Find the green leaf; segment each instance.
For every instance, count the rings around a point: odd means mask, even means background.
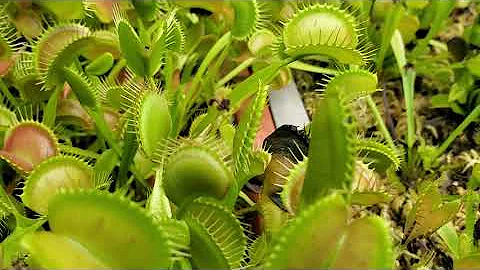
[[[50,232],[35,232],[25,236],[21,240],[21,244],[23,248],[33,255],[33,258],[30,258],[28,262],[31,267],[38,268],[58,269],[63,268],[105,268],[105,265],[100,261],[82,245],[66,236],[54,234]]]
[[[302,194],[303,201],[307,205],[314,203],[318,198],[324,196],[333,189],[341,189],[349,186],[352,180],[352,168],[354,162],[352,124],[348,123],[350,119],[345,105],[341,102],[339,97],[334,95],[328,95],[319,101],[316,110],[311,127],[311,138],[309,152],[309,159]]]
[[[63,87],[65,79],[63,69],[65,67],[69,67],[77,60],[80,55],[90,44],[95,43],[97,39],[88,28],[79,24],[60,24],[62,25],[53,26],[47,29],[38,40],[36,40],[32,49],[33,55],[33,61],[38,72],[41,80],[44,84],[44,88],[48,90],[57,87]]]
[[[62,155],[50,158],[37,165],[26,180],[23,190],[22,199],[25,204],[35,211],[41,214],[47,214],[49,202],[60,189],[91,189],[95,188],[95,183],[93,177],[93,169],[86,163],[74,157]]]
[[[162,65],[164,65],[166,60],[165,59],[167,50],[180,53],[184,50],[185,43],[185,39],[186,39],[183,26],[180,22],[176,17],[176,9],[167,14],[165,20],[163,21],[159,30],[160,33],[158,37],[155,37],[150,54],[149,63],[149,74],[152,76],[159,71]]]
[[[135,0],[131,2],[135,8],[136,11],[144,20],[149,21],[153,20],[157,11],[160,6],[160,2],[159,2],[152,0]]]
[[[251,261],[250,261],[248,266],[253,267],[261,265],[267,255],[268,255],[269,247],[267,240],[266,234],[261,235],[255,239],[248,250],[248,254]]]
[[[337,74],[327,83],[325,93],[328,95],[337,95],[345,102],[349,102],[356,99],[372,94],[377,91],[377,86],[376,88],[378,82],[376,74],[370,73],[369,71],[358,69],[352,69],[350,70],[344,71]]]
[[[419,236],[430,234],[434,232],[453,218],[459,210],[461,202],[459,200],[447,202],[442,202],[442,198],[436,185],[432,183],[419,198],[410,213],[405,226],[405,232],[408,236],[406,242],[408,242]]]
[[[256,0],[246,0],[242,1],[233,1],[229,3],[233,6],[234,14],[234,21],[233,26],[231,30],[232,36],[240,40],[246,39],[252,35],[257,29],[261,27],[262,21],[263,20],[260,5]]]
[[[393,199],[389,194],[385,192],[365,191],[363,192],[354,192],[351,196],[351,203],[353,204],[357,204],[363,206],[369,206],[377,204],[385,203],[389,203]]]
[[[148,157],[152,157],[155,150],[168,136],[171,130],[172,122],[167,101],[163,94],[151,91],[147,91],[144,95],[138,102],[135,115],[137,134],[138,139],[142,148]]]
[[[448,101],[452,103],[453,102],[458,102],[464,105],[467,101],[470,89],[471,89],[474,83],[474,78],[469,72],[464,69],[460,71],[459,70],[458,78],[457,76],[456,81],[452,86],[449,92],[449,97]]]
[[[347,216],[348,218],[347,205],[339,194],[334,194],[321,199],[307,208],[276,236],[276,245],[272,246],[272,251],[266,260],[264,267],[268,269],[319,268],[327,268],[331,266],[335,259],[339,244],[340,239],[347,226]],[[329,222],[325,222],[327,218]]]
[[[98,106],[97,99],[98,94],[96,89],[86,76],[72,68],[63,68],[65,78],[71,87],[73,91],[81,103],[83,105],[88,107],[95,110]]]
[[[473,190],[478,187],[480,187],[480,164],[476,163],[473,167],[471,176],[469,180],[468,181],[468,187]]]
[[[255,73],[235,86],[235,88],[226,96],[231,102],[231,107],[233,111],[238,110],[242,103],[244,101],[257,92],[261,88],[258,88],[258,82],[261,82],[265,85],[269,84],[276,76],[278,73],[280,68],[286,65],[292,61],[288,60],[289,61],[276,61],[272,63],[268,66]]]
[[[399,71],[402,75],[402,77],[405,72],[405,70],[404,69],[407,63],[406,55],[405,50],[404,43],[400,33],[397,28],[394,33],[390,42],[392,49],[394,53]]]
[[[417,41],[418,43],[413,52],[414,56],[418,56],[424,53],[430,41],[442,28],[442,27],[446,22],[450,13],[455,7],[456,0],[447,0],[445,1],[432,1],[429,9],[433,14],[433,20],[431,24],[430,29],[426,37]]]
[[[379,69],[383,69],[383,62],[387,51],[390,46],[390,42],[394,33],[394,32],[401,20],[401,18],[404,12],[404,9],[402,5],[397,3],[392,5],[394,7],[389,10],[382,26],[382,32],[380,48],[376,58],[376,64]]]
[[[138,75],[144,77],[147,75],[146,64],[146,60],[144,54],[145,49],[141,42],[139,38],[132,27],[127,22],[123,20],[117,23],[117,28],[121,50],[123,55],[127,61],[128,66]]]
[[[113,149],[108,149],[101,154],[95,163],[94,169],[96,173],[104,173],[109,174],[113,171],[119,160],[118,156],[117,155]]]
[[[388,168],[392,167],[396,170],[399,170],[400,166],[403,162],[401,156],[396,149],[392,149],[385,144],[375,139],[370,139],[360,138],[355,141],[355,147],[358,155],[364,157],[365,160],[369,161],[373,161],[375,169],[381,172],[385,172]]]
[[[172,218],[172,212],[169,201],[165,193],[163,186],[163,163],[159,169],[157,169],[154,186],[152,192],[149,197],[146,209],[157,219],[160,220],[166,220]]]
[[[300,203],[300,196],[302,191],[303,183],[305,177],[305,173],[308,163],[308,158],[303,158],[305,159],[295,164],[290,170],[289,168],[288,175],[284,177],[285,183],[281,192],[280,195],[282,202],[286,210],[291,213],[296,213],[298,207]]]
[[[449,250],[452,254],[454,259],[455,257],[457,260],[460,256],[459,255],[459,239],[457,235],[456,229],[453,224],[450,222],[439,228],[436,232],[445,243]]]
[[[152,76],[159,71],[159,70],[166,60],[164,59],[166,51],[166,47],[165,40],[161,36],[152,46],[152,47],[149,60],[149,75]]]
[[[409,152],[407,156],[409,165],[408,165],[410,169],[413,165],[413,158],[411,153],[413,145],[415,141],[415,122],[414,115],[415,117],[414,104],[414,85],[416,73],[414,69],[407,66],[407,62],[405,52],[405,48],[403,40],[400,31],[396,30],[393,36],[391,41],[391,45],[393,50],[402,79],[403,92],[405,100],[405,105],[407,113],[407,137],[406,139]]]
[[[246,239],[239,221],[232,213],[215,202],[211,200],[201,199],[197,199],[187,206],[180,218],[186,221],[189,226],[191,235],[191,241],[190,252],[192,256],[192,261],[195,267],[200,269],[211,268],[222,268],[226,269],[239,268],[243,260],[246,250]]]
[[[249,164],[250,166],[249,156],[252,151],[253,143],[261,123],[261,120],[267,100],[267,87],[260,82],[257,83],[257,92],[254,99],[251,102],[244,114],[240,122],[234,137],[232,154],[235,166],[235,173],[238,180],[243,181],[243,176],[248,170]],[[238,183],[240,187],[246,183]]]
[[[447,94],[439,94],[431,96],[431,107],[434,108],[449,108],[449,95]]]
[[[475,226],[477,219],[477,210],[479,206],[479,199],[478,195],[471,186],[469,181],[467,192],[463,197],[465,213],[465,230],[463,231],[468,237],[471,250],[476,248],[476,241],[474,238],[475,230]]]
[[[355,17],[346,10],[342,10],[335,6],[326,4],[315,4],[309,5],[295,13],[285,24],[282,34],[283,42],[287,54],[293,57],[299,57],[311,55],[320,55],[329,57],[345,64],[363,65],[368,59],[368,52],[365,52],[364,48],[357,48],[358,45],[363,43],[362,36],[359,29],[359,25]]]
[[[163,186],[166,194],[170,201],[179,206],[196,198],[196,197],[205,196],[216,198],[220,200],[225,198],[234,184],[235,180],[229,162],[229,156],[225,149],[223,141],[215,139],[204,139],[200,138],[194,139],[189,139],[185,138],[172,143],[164,145],[154,156],[154,161],[158,163],[163,163],[165,158],[164,174],[163,177]]]
[[[466,61],[466,66],[469,71],[476,76],[480,76],[480,55],[477,55],[473,57]]]
[[[339,194],[335,193],[319,200],[307,208],[276,236],[276,244],[271,248],[271,252],[265,263],[264,267],[273,269],[314,268],[335,268],[341,269],[350,268],[391,269],[394,263],[393,250],[393,244],[387,224],[379,217],[366,217],[355,221],[347,225],[348,212],[346,203]]]
[[[393,247],[393,243],[387,223],[382,218],[374,216],[370,216],[356,220],[347,227],[345,237],[341,244],[336,260],[332,267],[338,269],[392,269],[394,265]]]
[[[157,223],[138,206],[117,195],[100,192],[92,192],[78,191],[76,192],[63,192],[55,196],[49,204],[48,217],[49,224],[53,233],[67,237],[79,243],[105,265],[112,268],[169,268],[173,251],[172,242],[168,240],[167,235]],[[41,254],[32,254],[34,258],[38,256],[38,261],[45,261],[42,253],[51,256],[44,247]]]
[[[94,75],[99,76],[104,74],[110,70],[113,67],[114,61],[113,55],[109,52],[105,52],[105,53],[98,57],[85,67],[85,72],[90,75]]]

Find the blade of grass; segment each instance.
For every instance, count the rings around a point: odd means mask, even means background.
[[[393,9],[390,10],[384,20],[382,32],[382,37],[378,55],[375,62],[380,74],[383,69],[383,62],[387,51],[390,46],[390,42],[404,12],[403,6],[399,3],[395,3]],[[385,124],[384,120],[381,115],[375,103],[370,94],[366,98],[368,104],[375,118],[377,123],[377,127],[383,135],[385,140],[392,149],[397,149],[393,141],[392,137]]]
[[[441,145],[439,148],[437,148],[432,157],[432,161],[433,160],[443,154],[454,140],[460,135],[462,134],[462,133],[469,124],[476,120],[480,117],[480,105],[478,105],[463,121],[455,130],[451,132],[447,138]]]
[[[395,149],[396,149],[396,145],[395,145],[390,133],[387,128],[383,119],[371,95],[368,95],[366,98],[368,104],[370,108],[371,109],[377,124],[377,128],[379,129],[387,143],[390,148]]]
[[[395,3],[393,9],[390,10],[384,20],[382,32],[382,37],[380,46],[375,63],[377,68],[379,71],[383,70],[383,62],[387,51],[390,46],[390,42],[404,12],[404,9],[400,3]]]
[[[407,157],[409,169],[413,167],[413,147],[415,140],[415,130],[414,107],[414,86],[415,78],[416,74],[414,68],[408,67],[405,52],[405,48],[401,33],[396,29],[392,37],[391,44],[397,63],[402,79],[403,91],[405,100],[405,104],[407,112],[407,140],[408,152]]]

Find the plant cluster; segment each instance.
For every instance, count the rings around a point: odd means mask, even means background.
[[[435,182],[424,182],[417,187],[418,195],[405,223],[403,240],[394,239],[389,221],[372,214],[358,216],[352,209],[388,203],[406,188],[400,179],[410,179],[419,163],[425,171],[438,167],[438,159],[452,142],[480,114],[480,106],[471,110],[476,98],[473,80],[479,64],[478,56],[468,56],[458,68],[463,79],[456,82],[457,94],[450,92],[448,106],[469,116],[438,149],[424,143],[417,148],[413,99],[415,77],[430,42],[455,6],[455,1],[434,1],[428,5],[422,1],[379,4],[371,2],[264,1],[107,1],[85,0],[65,3],[60,1],[12,1],[0,3],[0,89],[4,100],[0,108],[2,174],[4,181],[0,189],[0,207],[2,234],[1,252],[3,267],[19,265],[40,268],[359,268],[390,269],[396,267],[395,260],[412,240],[436,232],[446,243],[457,267],[480,265],[475,242],[475,224],[478,201],[475,184],[470,185],[467,196],[452,199],[441,195]],[[278,128],[259,149],[254,142],[271,89],[285,85],[291,78],[291,68],[327,75],[311,124],[301,131],[285,126]],[[406,107],[407,134],[405,148],[393,140],[372,95],[379,91],[376,69],[380,75],[397,73],[401,76]],[[429,32],[407,55],[403,41],[411,39],[412,28],[400,27],[405,12],[424,10]],[[354,105],[359,99],[367,101],[380,134],[369,138],[358,136]],[[460,233],[447,224],[464,204],[468,208],[466,231]],[[381,30],[374,31],[368,16],[370,10],[380,10],[381,5],[388,5],[374,17],[383,23]],[[253,179],[263,180],[254,200],[248,195]],[[257,211],[262,220],[259,230],[245,217]],[[392,54],[398,65],[395,69],[383,69]],[[241,106],[247,107],[238,123],[231,120]],[[477,42],[473,26],[469,42]],[[312,65],[311,60],[326,63],[323,67]]]

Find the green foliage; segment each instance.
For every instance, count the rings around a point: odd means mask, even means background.
[[[443,202],[439,191],[435,185],[427,186],[418,199],[415,205],[409,213],[405,226],[404,231],[408,235],[407,242],[417,237],[431,233],[435,231],[453,218],[458,211],[460,206],[460,200]]]
[[[265,23],[265,17],[264,12],[262,9],[264,4],[262,2],[254,0],[249,0],[245,1],[232,1],[231,4],[235,12],[235,22],[232,29],[232,35],[236,38],[241,40],[249,37],[257,30],[263,27],[263,25],[261,25]]]
[[[248,179],[247,177],[251,177],[250,172],[250,168],[252,161],[251,153],[256,134],[259,130],[264,108],[267,102],[267,89],[260,81],[257,86],[258,88],[257,93],[245,112],[245,114],[240,122],[233,141],[232,158],[233,156],[236,177],[239,179],[238,186],[243,186]]]
[[[37,165],[28,178],[23,189],[22,197],[23,203],[35,211],[42,214],[47,214],[49,201],[60,189],[91,189],[95,187],[92,168],[85,163],[75,157],[61,156],[57,156],[48,159]]]
[[[182,212],[181,217],[189,225],[191,237],[191,244],[190,251],[192,255],[192,261],[194,266],[200,268],[239,268],[242,264],[246,248],[246,238],[244,235],[243,230],[238,220],[226,209],[219,206],[213,201],[202,199],[198,199],[187,205]]]
[[[147,75],[144,52],[144,45],[143,47],[139,38],[130,24],[123,20],[121,20],[116,23],[117,25],[118,36],[119,36],[120,47],[129,66],[137,75],[141,76],[145,76]]]
[[[352,123],[349,123],[349,115],[345,104],[339,96],[334,94],[329,96],[328,92],[326,98],[319,101],[311,128],[312,135],[310,148],[308,156],[309,162],[306,173],[302,197],[306,205],[310,205],[318,199],[318,197],[325,196],[330,190],[335,189],[349,188],[353,174],[352,168],[354,160],[353,135],[353,130]]]
[[[112,54],[110,52],[106,52],[100,56],[93,61],[85,67],[85,72],[90,75],[95,75],[97,76],[102,75],[108,72],[112,67],[114,63],[114,59]]]
[[[123,267],[150,268],[154,267],[167,268],[170,264],[173,248],[167,238],[166,234],[155,221],[136,205],[114,195],[96,192],[78,192],[63,192],[50,202],[48,208],[48,220],[54,236],[45,236],[50,233],[40,233],[24,239],[22,244],[32,255],[34,265],[45,267],[61,267],[63,262],[71,266],[73,261],[49,261],[48,258],[62,254],[70,254],[76,262],[89,267],[100,265],[111,267]],[[52,244],[46,248],[38,247],[39,243]],[[62,248],[63,246],[76,253],[66,253]],[[71,212],[76,212],[74,216],[70,215]],[[44,242],[42,238],[48,238]]]
[[[450,67],[444,39],[435,37],[453,8],[453,1],[422,3],[291,1],[106,1],[80,1],[68,5],[38,1],[0,4],[0,89],[3,100],[0,105],[0,137],[5,138],[0,150],[2,183],[0,190],[0,233],[6,237],[1,244],[4,267],[10,267],[21,255],[28,267],[43,268],[296,268],[394,268],[394,250],[405,256],[404,246],[392,236],[391,224],[372,214],[373,204],[382,210],[397,197],[398,177],[411,188],[398,188],[409,195],[417,191],[411,211],[405,225],[404,244],[437,231],[452,255],[456,267],[477,265],[478,256],[473,237],[478,199],[474,191],[478,170],[475,165],[467,194],[462,198],[466,209],[466,231],[458,234],[449,223],[460,208],[461,199],[447,200],[433,183],[423,190],[415,178],[436,178],[436,172],[415,172],[441,164],[438,159],[469,124],[477,120],[480,110],[476,86],[478,54],[469,54]],[[256,142],[270,90],[291,80],[291,68],[323,74],[322,92],[311,125],[291,137],[272,135],[261,149]],[[449,93],[439,87],[437,98],[447,98],[447,105],[468,116],[438,149],[422,138],[414,109],[414,94],[431,90],[415,89],[417,78],[454,78],[456,82]],[[385,122],[389,99],[381,111],[377,106],[379,86],[387,88],[401,76],[407,117],[407,136],[392,136]],[[357,136],[354,109],[365,98],[383,138],[378,138],[374,129],[366,132],[371,139]],[[370,37],[377,37],[379,52],[374,68]],[[415,39],[416,30],[432,26],[424,39]],[[408,148],[406,167],[403,163],[402,139]],[[476,44],[474,26],[465,42]],[[417,169],[416,153],[422,158],[423,168]],[[439,67],[436,75],[429,75],[431,67]],[[243,114],[237,121],[232,121],[242,108]],[[440,48],[441,53],[428,60]],[[396,58],[397,68],[391,68]]]
[[[344,200],[336,193],[320,200],[309,207],[299,216],[278,236],[279,240],[265,263],[265,268],[326,268],[330,267],[339,268],[347,267],[360,268],[391,268],[393,264],[392,242],[385,223],[381,218],[368,217],[357,220],[350,224],[347,223],[347,206]],[[291,249],[297,245],[302,246],[302,249]],[[324,217],[328,217],[329,222],[324,222]],[[325,251],[318,254],[318,250]]]
[[[34,121],[25,121],[13,125],[10,127],[5,136],[5,141],[2,150],[0,150],[0,157],[5,160],[21,173],[25,173],[29,172],[38,164],[49,157],[57,155],[59,151],[56,137],[50,129],[42,124]],[[32,140],[36,142],[32,147],[27,142]]]
[[[72,5],[64,5],[60,2],[52,2],[38,1],[34,1],[37,3],[50,12],[51,12],[60,20],[67,20],[80,19],[84,17],[85,10],[84,10],[82,2],[73,2]]]
[[[341,72],[337,74],[330,80],[326,83],[326,87],[325,91],[327,95],[337,95],[342,98],[345,102],[349,102],[358,98],[366,96],[372,94],[377,91],[377,83],[378,83],[376,74],[373,74],[365,70],[352,68],[352,69]]]
[[[228,154],[222,148],[222,142],[214,139],[184,139],[166,148],[161,150],[156,156],[156,162],[165,162],[164,169],[164,187],[166,195],[172,202],[179,206],[199,196],[208,196],[223,199],[227,195],[228,191],[234,184],[234,180],[231,165],[228,159]]]
[[[170,114],[167,101],[163,95],[153,92],[146,92],[139,102],[139,103],[135,109],[134,116],[134,121],[140,145],[148,157],[152,157],[156,147],[168,137],[171,127],[171,123]]]
[[[399,169],[402,162],[402,157],[398,154],[396,150],[390,148],[383,143],[379,142],[374,139],[359,139],[355,141],[355,147],[359,155],[364,157],[365,160],[375,163],[374,168],[380,172],[385,172],[387,169],[392,168],[395,170]]]
[[[89,28],[78,24],[63,24],[61,25],[53,26],[46,30],[42,35],[35,43],[33,49],[33,61],[42,81],[44,84],[44,88],[50,89],[64,81],[63,72],[63,67],[70,66],[79,55],[82,49],[86,47],[88,43],[94,42],[94,38]]]
[[[95,88],[85,75],[81,74],[74,70],[68,68],[64,68],[63,71],[66,80],[81,103],[82,104],[92,109],[96,109],[97,105],[98,95]]]
[[[316,4],[297,11],[292,18],[285,24],[282,37],[287,54],[294,57],[315,54],[325,55],[341,62],[359,65],[363,65],[368,59],[368,55],[363,51],[367,48],[360,46],[365,46],[359,36],[359,25],[355,17],[343,10],[331,5],[325,4]]]

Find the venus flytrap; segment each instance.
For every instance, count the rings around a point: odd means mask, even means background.
[[[360,155],[369,152],[367,156],[386,167],[398,167],[401,161],[395,149],[391,149],[380,142],[357,139],[353,137],[354,128],[350,122],[352,117],[347,107],[351,100],[368,94],[376,89],[376,83],[367,84],[365,89],[357,89],[357,94],[347,90],[353,89],[354,82],[368,80],[373,75],[368,73],[359,73],[354,71],[343,73],[326,84],[325,96],[320,102],[310,130],[313,134],[308,158],[299,156],[296,161],[274,154],[264,176],[265,185],[262,191],[260,206],[265,222],[266,241],[271,258],[267,256],[265,267],[308,267],[323,267],[336,265],[334,258],[340,256],[355,258],[351,250],[343,254],[332,251],[331,255],[316,261],[309,255],[310,249],[304,250],[301,256],[297,254],[288,254],[288,243],[284,246],[272,239],[287,237],[286,241],[298,241],[297,234],[287,235],[286,233],[298,219],[318,202],[333,190],[342,190],[347,193],[352,192],[350,184],[353,178],[353,169],[356,152]],[[364,224],[367,231],[371,229],[372,235],[377,235],[379,240],[376,244],[380,244],[383,238],[387,246],[392,246],[385,225],[378,219],[367,218],[357,224]],[[355,195],[355,203],[365,203],[385,200],[385,192],[371,193],[360,198],[355,190],[351,196],[352,203]],[[367,262],[374,263],[377,258],[380,264],[391,265],[393,258],[391,249],[386,249],[386,253],[376,258],[372,257],[364,262],[358,261],[359,265]],[[338,240],[324,240],[316,249],[329,250],[328,246]],[[334,237],[339,237],[343,234],[341,229],[337,232],[325,228]],[[359,237],[359,242],[366,241],[357,231],[350,237]],[[276,198],[270,195],[278,193],[281,201],[274,204]],[[298,230],[304,230],[306,225],[311,223],[305,221]],[[279,165],[273,170],[275,161]],[[279,203],[282,210],[274,206]],[[338,86],[347,86],[351,83],[352,88]],[[331,166],[324,166],[328,161]],[[341,85],[341,81],[349,82]],[[312,150],[321,148],[323,151]],[[300,261],[298,256],[305,258]],[[315,215],[321,216],[318,211]],[[342,265],[339,259],[338,265]],[[329,137],[334,136],[335,140]],[[286,259],[291,255],[291,259]]]
[[[38,213],[46,215],[48,210],[49,199],[54,196],[56,192],[63,188],[90,189],[95,187],[93,173],[93,169],[87,164],[81,160],[74,157],[64,156],[57,156],[46,160],[35,167],[26,180],[22,193],[22,201],[30,208]]]
[[[44,160],[59,153],[57,138],[49,128],[42,124],[35,121],[23,121],[12,125],[6,133],[4,145],[0,153],[0,157],[8,162],[10,165],[21,173],[25,174],[30,172],[38,164]],[[31,143],[33,138],[34,144]]]
[[[145,153],[147,157],[151,158],[153,155],[157,146],[162,143],[164,139],[168,138],[172,123],[166,98],[161,94],[154,90],[146,91],[136,96],[137,100],[131,109],[132,113],[132,117],[131,122],[135,127],[139,143],[142,149]],[[126,93],[129,95],[135,96],[130,93]]]
[[[307,164],[304,156],[302,152],[307,148],[306,142],[302,140],[302,135],[298,134],[292,130],[290,134],[283,135],[283,139],[288,138],[286,143],[281,141],[282,137],[278,138],[277,134],[281,134],[284,128],[280,128],[269,137],[266,142],[266,147],[271,154],[271,159],[267,166],[263,175],[263,185],[258,204],[259,210],[262,215],[264,224],[263,229],[266,242],[270,243],[274,237],[287,223],[294,215],[299,204],[299,193],[303,186],[303,179],[305,175],[305,168]],[[289,152],[295,149],[295,152]]]
[[[48,220],[53,232],[36,232],[23,238],[21,242],[22,247],[32,255],[29,259],[29,263],[38,267],[76,267],[81,264],[87,267],[123,267],[128,266],[146,268],[155,267],[168,268],[175,252],[174,243],[169,241],[167,235],[151,217],[137,205],[115,195],[97,192],[76,191],[78,192],[63,192],[55,198],[49,205]],[[48,260],[52,256],[61,256],[66,260]],[[74,210],[77,214],[75,219],[68,213]],[[91,234],[95,232],[103,232],[92,238]],[[76,258],[63,257],[68,254],[75,255]],[[112,230],[115,223],[118,229]],[[82,226],[70,226],[75,223]],[[47,246],[39,246],[44,243]]]
[[[70,85],[73,91],[79,100],[84,106],[88,108],[89,114],[95,122],[96,127],[99,132],[113,149],[120,155],[120,149],[115,140],[113,136],[111,131],[107,125],[102,109],[99,104],[98,90],[85,75],[72,69],[64,68],[63,72],[65,79]]]
[[[46,20],[48,16],[42,13],[39,9],[34,7],[31,5],[22,5],[17,2],[6,2],[3,9],[8,17],[8,19],[4,21],[2,20],[3,23],[10,21],[10,22],[17,30],[23,36],[30,41],[35,38],[40,36],[44,29],[42,24],[43,20]]]
[[[165,161],[164,168],[163,185],[166,195],[170,201],[180,206],[200,196],[207,196],[216,198],[220,200],[226,197],[230,189],[234,189],[235,181],[232,170],[232,164],[228,154],[224,149],[222,142],[215,139],[205,138],[198,138],[196,139],[185,139],[168,143],[155,154],[155,160],[159,162]]]
[[[40,77],[34,65],[33,60],[33,55],[31,52],[27,52],[23,51],[18,56],[13,66],[12,79],[13,83],[20,93],[20,95],[23,99],[27,99],[32,101],[32,103],[41,102],[48,99],[51,94],[49,91],[42,91],[41,89],[42,87]]]
[[[278,235],[279,239],[266,260],[264,267],[269,268],[294,268],[343,267],[345,262],[350,267],[391,268],[393,262],[392,243],[385,225],[379,218],[369,217],[358,220],[350,224],[347,223],[347,205],[340,195],[332,194],[312,205],[306,210]],[[363,245],[368,248],[361,250],[348,250],[350,241],[356,245]],[[292,250],[291,246],[297,243],[307,248]],[[329,217],[329,223],[319,221],[325,217]],[[314,229],[321,229],[322,233],[314,233]],[[342,234],[346,237],[346,241],[341,241]],[[316,224],[315,228],[306,224]],[[318,249],[326,251],[319,254]],[[377,240],[371,242],[372,237]],[[312,248],[311,243],[315,243]]]
[[[447,249],[452,255],[454,266],[458,268],[477,268],[480,262],[478,254],[478,248],[477,230],[476,226],[477,222],[476,215],[476,211],[478,207],[478,194],[469,189],[464,197],[464,202],[466,213],[465,231],[458,233],[456,229],[451,222],[444,225],[440,228],[436,232],[442,240]]]
[[[414,207],[409,214],[405,226],[404,231],[408,236],[406,240],[407,243],[416,237],[432,233],[452,219],[457,212],[460,206],[460,200],[448,201],[443,201],[439,191],[434,183],[423,188]]]
[[[85,67],[85,72],[89,75],[99,76],[104,74],[108,72],[112,67],[114,63],[114,59],[113,56],[110,52],[106,52],[94,60]]]
[[[292,207],[297,208],[295,217],[277,217],[277,220],[291,219],[288,225],[279,223],[274,235],[277,240],[266,240],[272,242],[268,248],[268,254],[264,260],[263,267],[274,268],[345,267],[344,263],[358,267],[391,268],[393,263],[393,246],[386,224],[379,218],[367,217],[348,223],[347,202],[337,193],[331,194],[332,190],[343,190],[350,193],[350,185],[353,175],[352,167],[355,155],[353,149],[353,127],[347,122],[349,113],[345,108],[348,94],[344,100],[341,91],[327,91],[324,98],[320,102],[311,128],[312,136],[309,157],[293,167],[290,174],[286,177],[281,196],[288,211],[292,212]],[[305,245],[301,252],[295,252],[290,248],[293,243],[310,243],[313,236],[315,246]],[[358,252],[350,248],[349,242],[369,246],[367,250],[372,252]],[[319,165],[328,162],[328,158],[333,159],[337,167],[334,171],[331,166],[327,167]],[[336,134],[336,143],[332,145],[332,140],[326,140],[330,134]],[[320,222],[324,216],[329,216],[329,223]],[[323,148],[325,155],[311,149]],[[310,231],[322,227],[320,234]],[[316,251],[320,249],[326,251],[320,254]],[[327,181],[333,178],[337,181]],[[377,240],[371,242],[372,237]]]
[[[180,217],[189,225],[191,241],[190,251],[192,256],[192,262],[195,267],[204,268],[236,268],[240,267],[244,264],[244,260],[247,240],[244,234],[242,226],[235,216],[228,209],[218,205],[215,201],[206,199],[196,199],[181,211]]]
[[[19,36],[16,35],[15,29],[8,19],[7,5],[3,3],[0,7],[0,16],[1,20],[0,27],[0,47],[1,49],[0,62],[2,66],[0,70],[0,73],[2,77],[6,75],[13,64],[16,52],[17,53],[23,48],[25,44],[19,40]]]

